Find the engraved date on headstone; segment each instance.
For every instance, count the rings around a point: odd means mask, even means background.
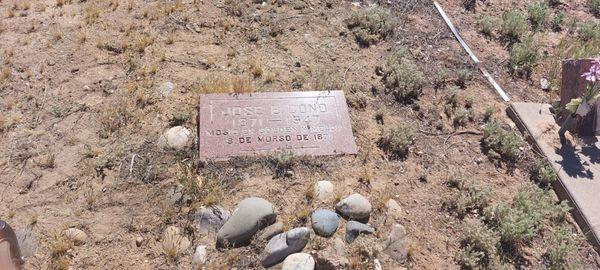
[[[198,119],[199,149],[201,159],[218,159],[237,156],[260,154],[275,150],[288,149],[297,154],[322,155],[347,154],[355,154],[357,149],[352,132],[346,101],[342,91],[288,92],[243,94],[206,94],[200,96]]]

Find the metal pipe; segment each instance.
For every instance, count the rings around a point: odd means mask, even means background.
[[[21,266],[24,262],[20,250],[17,238],[15,233],[11,227],[4,221],[0,219],[0,270],[5,270],[4,268],[8,268],[6,270],[13,270],[11,269],[20,270]],[[8,244],[8,248],[1,248],[6,247]]]

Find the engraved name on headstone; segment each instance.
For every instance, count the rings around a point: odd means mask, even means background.
[[[241,94],[200,94],[198,120],[198,130],[199,138],[198,145],[201,159],[222,159],[235,156],[243,156],[267,153],[271,151],[287,149],[298,155],[318,155],[357,154],[357,148],[352,132],[346,101],[342,91],[314,91],[310,92],[284,92]]]

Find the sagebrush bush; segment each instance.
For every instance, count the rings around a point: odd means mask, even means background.
[[[491,187],[482,185],[480,182],[474,180],[468,181],[461,179],[453,179],[457,183],[452,183],[458,188],[458,192],[455,196],[451,204],[452,209],[460,216],[464,216],[470,212],[474,211],[479,212],[483,211],[490,203]]]
[[[422,89],[425,83],[425,79],[423,74],[408,56],[406,50],[402,48],[398,48],[392,55],[388,61],[386,69],[384,73],[384,82],[386,89],[389,93],[392,93],[396,101],[403,103],[410,103],[419,98],[422,92]]]
[[[534,30],[541,30],[544,26],[548,17],[550,8],[547,0],[539,0],[529,5],[528,10],[529,19],[532,25]]]
[[[360,45],[365,46],[369,46],[379,42],[387,37],[392,35],[396,26],[396,22],[391,14],[388,10],[381,8],[370,8],[353,12],[349,18],[346,21],[347,26],[352,31]]]
[[[573,269],[568,260],[571,254],[577,247],[572,231],[568,226],[560,226],[553,231],[549,238],[548,245],[548,249],[545,255],[548,261],[548,269],[554,270]]]
[[[501,32],[504,37],[510,40],[515,41],[520,40],[523,35],[528,31],[528,25],[526,16],[519,10],[513,10],[503,14],[503,20],[501,26]]]
[[[514,45],[510,52],[510,66],[512,73],[518,75],[523,76],[528,78],[531,74],[538,61],[538,49],[536,44],[535,46],[533,39],[530,37]]]
[[[484,148],[486,148],[490,157],[499,157],[513,161],[519,157],[521,151],[520,148],[524,143],[522,139],[514,132],[509,130],[505,130],[498,122],[491,122],[486,124],[482,141]]]
[[[473,121],[475,116],[474,110],[473,110],[471,101],[472,100],[468,99],[464,102],[464,106],[461,106],[459,94],[460,90],[456,89],[449,89],[449,95],[445,98],[447,99],[446,103],[444,107],[444,111],[447,116],[452,119],[453,125],[456,127],[461,126],[465,126],[469,121]]]
[[[497,232],[490,229],[478,219],[469,219],[464,222],[464,230],[461,242],[461,248],[455,258],[460,265],[468,269],[477,269],[480,267],[485,267],[490,265],[497,255],[497,251],[500,243],[500,237]]]
[[[552,30],[557,32],[561,30],[562,30],[562,25],[564,22],[565,16],[564,12],[559,12],[555,14],[552,20],[552,25],[551,23]]]
[[[578,30],[579,38],[587,42],[587,41],[600,42],[600,23],[589,22],[585,22],[580,25]]]
[[[410,146],[414,143],[414,129],[412,126],[404,125],[397,125],[397,126],[384,130],[379,142],[380,146],[383,150],[387,152],[394,158],[404,159],[408,155]]]
[[[534,162],[534,164],[531,169],[530,174],[531,178],[535,181],[544,184],[549,184],[552,182],[557,180],[557,175],[549,164],[543,159],[539,159]]]
[[[555,204],[549,190],[543,190],[533,186],[527,186],[519,191],[515,197],[511,205],[501,203],[487,208],[485,212],[485,216],[489,223],[499,231],[503,243],[513,246],[528,242],[542,230],[545,220],[554,221],[562,221],[565,215],[570,209],[566,202]]]
[[[486,15],[482,15],[478,17],[477,22],[478,27],[480,32],[485,35],[489,37],[490,37],[494,34],[493,33],[497,26],[497,22],[493,17]]]
[[[595,15],[596,16],[600,16],[600,0],[588,0],[587,3],[589,9],[591,13]]]

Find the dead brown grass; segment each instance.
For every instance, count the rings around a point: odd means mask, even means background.
[[[87,25],[92,24],[96,22],[99,18],[101,14],[101,9],[94,3],[90,2],[85,6],[84,11],[84,20]]]

